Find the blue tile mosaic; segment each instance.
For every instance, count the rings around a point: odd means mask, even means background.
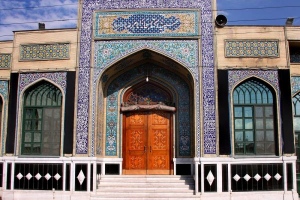
[[[142,50],[146,49],[155,51],[173,59],[187,68],[193,74],[191,74],[194,78],[196,80],[198,79],[199,75],[198,67],[196,67],[198,62],[197,54],[198,50],[198,45],[197,41],[193,40],[170,41],[166,40],[140,40],[138,41],[113,41],[108,42],[104,41],[97,41],[95,44],[95,63],[94,74],[93,95],[92,112],[95,120],[95,112],[97,84],[100,78],[100,74],[104,72],[108,67],[120,60],[122,61],[117,66],[118,69],[128,66],[130,62],[129,61],[125,66],[121,58],[131,61],[125,58],[130,55]],[[198,103],[196,107],[197,112],[195,113],[197,117],[197,121],[200,125],[200,108]],[[190,151],[191,148],[185,148],[183,147],[180,153],[181,156],[188,156],[187,151]],[[195,90],[199,91],[200,86],[198,81],[195,81]],[[182,143],[189,141],[190,144],[191,139],[187,140],[187,137],[181,137]],[[94,137],[95,121],[93,120],[92,133],[92,137]],[[101,152],[101,148],[97,147],[96,151]],[[101,78],[107,80],[106,74]],[[112,144],[116,146],[118,144],[112,142],[107,144]],[[102,109],[102,104],[98,106]],[[197,95],[196,99],[200,99]],[[168,78],[163,80],[169,80]],[[124,85],[122,82],[120,85]],[[189,111],[185,107],[185,110]],[[200,126],[198,131],[200,132]],[[111,137],[114,139],[117,137]],[[112,147],[109,149],[113,149]],[[111,129],[110,132],[112,133]],[[116,131],[114,133],[118,132]]]
[[[212,4],[211,0],[197,0],[193,1],[171,0],[167,1],[153,0],[143,0],[139,1],[129,0],[115,0],[111,1],[101,0],[82,0],[82,13],[80,47],[79,74],[83,79],[79,81],[79,92],[84,91],[89,91],[91,87],[88,80],[90,73],[91,52],[93,15],[93,11],[98,10],[129,9],[151,9],[155,8],[162,9],[170,8],[175,9],[183,8],[200,9],[201,15],[201,23],[199,23],[201,28],[201,57],[202,63],[200,64],[203,68],[202,81],[202,92],[206,94],[214,94],[214,89],[210,84],[206,86],[206,81],[211,80],[214,84],[214,66],[213,62],[214,58],[213,51],[213,26],[211,22],[212,20]],[[77,123],[77,139],[76,154],[88,154],[88,119],[89,97],[88,93],[83,93],[78,99],[77,117],[81,119]],[[215,137],[216,133],[215,126],[211,126],[215,123],[215,114],[214,114],[208,118],[204,118],[203,132],[204,136],[211,136],[212,139],[204,139],[204,153],[211,154],[216,154],[216,144]],[[200,114],[196,113],[196,131],[195,129],[196,149],[195,156],[200,157],[201,140],[200,127]],[[215,110],[215,98],[214,95],[207,99],[203,98],[203,108],[204,112],[211,110]],[[199,98],[200,89],[195,88],[195,97],[196,105],[200,105]],[[94,136],[91,139],[92,144],[90,146],[90,155],[94,156]],[[199,83],[198,77],[195,79],[198,85]]]
[[[145,36],[158,37],[165,37],[167,36],[176,37],[199,36],[199,11],[175,11],[177,10],[171,11],[161,10],[159,11],[134,11],[112,12],[96,12],[95,17],[95,38],[112,38]]]
[[[273,86],[274,90],[276,90],[279,95],[279,88],[278,75],[278,71],[276,70],[229,70],[228,74],[229,86],[229,91],[231,92],[238,84],[244,80],[249,79],[247,78],[255,77],[265,81],[266,82],[272,86]]]
[[[2,98],[3,105],[2,109],[2,113],[3,113],[2,119],[7,119],[8,101],[8,81],[0,80],[0,98]],[[5,120],[1,120],[2,125],[1,123],[0,127],[2,127],[1,134],[2,132],[1,139],[1,155],[3,155],[5,151],[5,144],[7,129],[7,121]]]
[[[298,76],[295,76],[291,77],[291,82],[292,96],[293,96],[300,92],[300,77]]]

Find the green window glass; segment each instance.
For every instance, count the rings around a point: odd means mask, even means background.
[[[299,194],[300,188],[300,145],[299,141],[300,129],[300,92],[293,97],[294,115],[294,122],[295,140],[296,154],[297,158],[296,165],[297,183],[298,188],[297,190]]]
[[[236,155],[275,155],[275,125],[274,127],[275,120],[274,115],[273,94],[269,88],[260,82],[254,79],[251,79],[243,83],[236,87],[233,93],[234,127],[234,147]]]
[[[23,119],[22,140],[22,144],[21,155],[41,155],[58,156],[60,155],[61,133],[61,114],[62,94],[60,90],[52,84],[45,81],[42,81],[37,84],[31,87],[25,92],[24,99]]]
[[[3,102],[1,96],[0,97],[0,135],[2,131],[2,116]]]

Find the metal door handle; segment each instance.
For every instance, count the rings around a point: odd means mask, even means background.
[[[144,145],[144,153],[146,153],[147,149],[146,145],[145,147]]]
[[[150,154],[152,151],[152,149],[150,145]]]

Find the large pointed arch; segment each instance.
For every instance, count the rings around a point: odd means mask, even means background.
[[[120,61],[102,73],[102,75],[98,84],[98,100],[97,118],[98,122],[95,131],[97,134],[96,139],[98,139],[97,143],[96,152],[105,156],[120,156],[119,151],[117,148],[120,141],[116,136],[119,134],[118,127],[122,123],[119,119],[120,106],[122,102],[121,97],[124,93],[125,89],[142,82],[146,82],[146,78],[149,77],[149,82],[156,81],[158,85],[160,84],[164,85],[168,88],[172,88],[173,93],[177,93],[178,98],[174,104],[177,104],[179,109],[176,108],[178,117],[177,119],[180,123],[176,124],[179,133],[177,141],[178,145],[177,152],[177,157],[191,157],[194,153],[192,144],[194,139],[192,127],[194,123],[194,104],[193,100],[194,82],[191,73],[182,66],[160,54],[145,49],[126,58],[126,61]],[[110,135],[113,132],[114,136]],[[187,94],[181,94],[185,92]]]
[[[161,66],[165,66],[169,70],[174,71],[177,75],[182,77],[189,84],[193,91],[192,93],[194,96],[193,101],[200,101],[200,95],[199,64],[198,56],[199,44],[193,40],[176,41],[162,40],[163,41],[151,40],[139,40],[137,41],[117,41],[113,42],[97,41],[95,43],[95,60],[93,71],[93,88],[92,107],[90,116],[93,120],[91,125],[90,150],[91,155],[97,154],[99,155],[103,155],[103,151],[96,146],[100,145],[93,139],[98,137],[98,141],[103,140],[96,131],[100,131],[97,124],[102,119],[98,119],[98,108],[105,108],[98,99],[103,98],[103,94],[97,88],[104,88],[120,73],[125,73],[125,71],[137,65],[153,61]],[[198,103],[191,106],[195,106],[195,119],[199,125],[200,123],[200,104]],[[198,155],[200,152],[200,126],[196,126],[197,147]],[[85,123],[79,120],[77,124],[77,134],[82,133],[82,128],[86,128]],[[78,105],[78,110],[81,110],[81,104],[86,104],[88,101],[81,101]],[[82,138],[76,143],[85,142]],[[79,124],[81,124],[79,129]]]
[[[300,133],[300,92],[297,92],[293,97],[293,103],[294,119],[294,131],[298,133]]]
[[[0,140],[2,141],[3,136],[4,132],[2,131],[3,125],[3,121],[4,117],[3,119],[4,111],[4,103],[2,95],[0,93]]]

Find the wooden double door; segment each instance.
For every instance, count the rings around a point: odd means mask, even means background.
[[[170,147],[172,142],[172,138],[170,128],[171,117],[171,113],[162,111],[153,111],[149,112],[129,112],[124,115],[124,122],[123,155],[123,174],[172,174],[171,166],[171,158],[172,152]]]

